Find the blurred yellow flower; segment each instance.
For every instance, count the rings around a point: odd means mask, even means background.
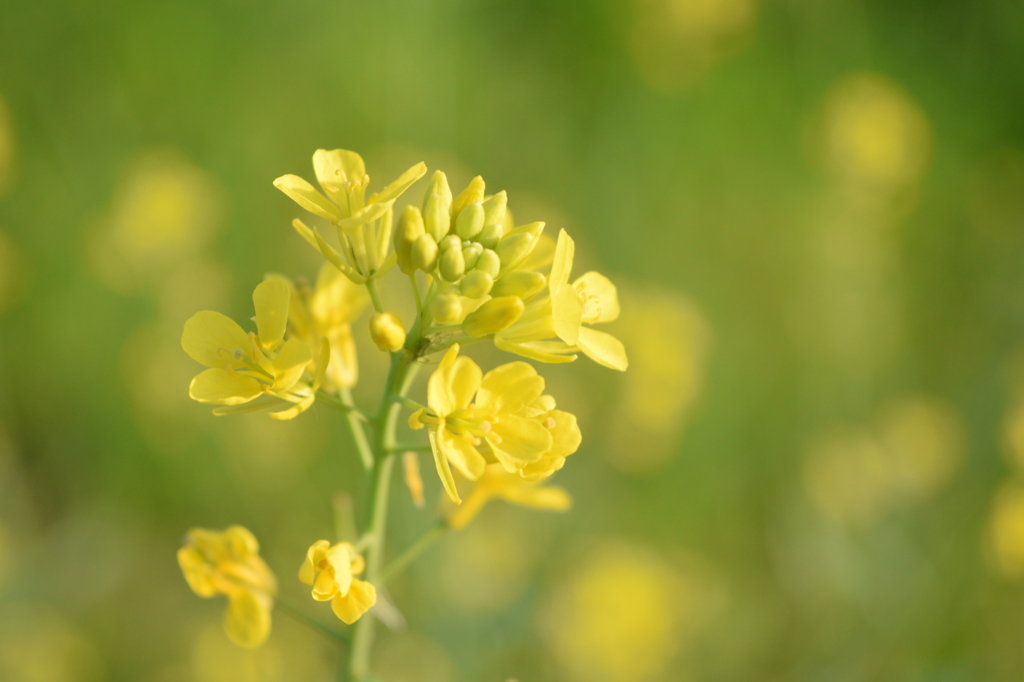
[[[199,596],[207,598],[222,594],[228,598],[229,604],[225,615],[224,628],[230,638],[241,647],[254,648],[263,643],[269,634],[271,626],[271,611],[277,588],[276,578],[259,555],[259,543],[247,528],[235,525],[221,532],[194,528],[187,533],[185,545],[178,551],[178,562],[191,589]]]
[[[609,334],[592,329],[588,325],[614,321],[620,312],[616,287],[605,277],[595,272],[587,272],[569,285],[569,278],[574,259],[575,244],[565,231],[561,229],[556,245],[548,283],[548,295],[530,301],[520,318],[507,329],[495,334],[494,343],[498,348],[540,361],[556,363],[572,361],[576,357],[570,354],[579,350],[603,366],[622,371],[629,366],[625,349],[617,339]],[[548,340],[558,337],[559,341]]]
[[[274,180],[274,185],[306,210],[329,221],[337,227],[341,253],[328,244],[315,228],[311,229],[299,220],[292,222],[295,229],[332,264],[358,285],[383,274],[397,261],[394,252],[389,253],[393,216],[393,203],[427,171],[422,162],[413,166],[380,192],[365,196],[369,180],[362,157],[355,152],[338,149],[329,151],[320,149],[313,154],[314,173],[326,197],[304,179],[295,175],[284,175]]]
[[[301,281],[296,283],[280,275],[268,275],[266,279],[276,279],[285,283],[292,291],[288,310],[289,332],[292,337],[303,340],[314,358],[310,371],[316,372],[316,357],[321,347],[321,338],[326,338],[330,345],[330,359],[324,377],[324,389],[332,393],[339,388],[351,388],[358,382],[358,365],[351,325],[362,313],[369,300],[369,296],[363,287],[356,285],[329,263],[324,263],[320,269],[314,289],[310,291],[308,285]]]
[[[988,533],[988,540],[990,544],[993,562],[997,571],[1007,578],[1018,579],[1024,577],[1024,485],[1016,482],[1003,485],[996,494],[990,515]]]
[[[279,279],[268,279],[258,285],[253,294],[257,333],[247,333],[235,322],[223,314],[212,311],[201,311],[186,321],[181,341],[182,346],[188,355],[208,368],[193,379],[189,388],[190,397],[199,402],[229,406],[214,410],[215,415],[268,408],[285,403],[293,403],[292,407],[270,414],[275,419],[292,419],[313,404],[330,356],[328,339],[321,339],[315,374],[307,380],[303,380],[313,356],[307,343],[297,338],[284,339],[287,327],[292,289]]]
[[[377,602],[376,588],[370,583],[356,578],[365,568],[364,560],[349,543],[339,543],[332,546],[327,540],[319,540],[309,548],[306,558],[299,571],[299,580],[308,585],[313,586],[312,593],[313,598],[318,601],[331,601],[333,611],[341,620],[348,624],[354,623]]]
[[[445,517],[446,525],[455,530],[460,530],[466,527],[491,499],[502,499],[513,504],[529,508],[552,511],[566,511],[572,506],[572,498],[566,490],[559,486],[543,486],[537,481],[526,480],[522,476],[507,472],[501,464],[489,464],[478,480],[474,482],[471,490],[462,505],[449,507]]]
[[[678,571],[653,554],[633,547],[610,545],[597,550],[586,562],[578,573],[556,590],[541,617],[540,623],[553,654],[569,680],[583,682],[644,682],[662,677],[681,646],[686,623],[693,618],[690,588]]]
[[[449,497],[457,504],[461,502],[449,464],[453,465],[465,478],[475,481],[483,475],[488,461],[497,461],[510,473],[518,473],[539,478],[549,474],[561,465],[561,460],[579,446],[579,433],[574,416],[554,411],[554,400],[543,394],[545,382],[532,366],[524,362],[507,363],[483,375],[479,366],[469,358],[458,357],[459,347],[456,343],[447,352],[428,382],[428,410],[419,410],[410,417],[410,426],[417,429],[427,425],[437,468]],[[536,464],[537,470],[527,468]]]

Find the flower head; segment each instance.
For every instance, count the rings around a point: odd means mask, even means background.
[[[274,185],[302,207],[336,226],[341,247],[340,253],[326,242],[315,228],[309,228],[299,220],[292,222],[295,229],[330,262],[358,285],[385,273],[396,261],[395,253],[389,253],[393,216],[393,204],[412,184],[425,174],[427,168],[422,162],[413,166],[378,193],[365,196],[369,180],[361,155],[347,150],[320,150],[312,155],[315,174],[325,196],[300,176],[284,175],[274,180]]]
[[[288,285],[277,279],[270,279],[259,284],[253,292],[257,333],[247,333],[235,322],[223,314],[212,311],[201,311],[186,321],[181,341],[183,348],[188,355],[209,368],[193,378],[189,388],[190,397],[199,402],[227,406],[213,411],[217,414],[260,409],[291,402],[292,407],[270,414],[276,419],[291,419],[312,405],[330,357],[330,348],[327,339],[321,339],[319,357],[314,374],[307,374],[307,368],[314,357],[305,341],[295,338],[284,340],[288,320],[291,291]]]
[[[483,375],[478,365],[469,358],[458,356],[459,347],[456,343],[446,354],[428,381],[428,409],[415,412],[410,419],[410,425],[417,429],[427,425],[438,472],[451,499],[460,503],[450,465],[469,480],[477,480],[483,475],[488,462],[498,462],[510,473],[532,472],[531,467],[537,467],[538,478],[560,466],[558,459],[572,453],[579,445],[578,430],[571,414],[557,420],[549,414],[555,402],[543,394],[545,382],[532,366],[524,362],[507,363]]]
[[[364,560],[349,543],[339,543],[332,546],[327,540],[319,540],[309,548],[305,561],[299,571],[299,580],[312,587],[312,597],[318,601],[331,601],[334,613],[347,624],[352,624],[376,603],[376,589],[372,584],[354,577],[363,572],[365,565]]]
[[[568,492],[559,486],[543,486],[537,481],[526,480],[522,476],[508,472],[499,464],[489,464],[479,479],[474,484],[466,499],[460,506],[451,508],[444,518],[446,523],[451,529],[459,530],[466,527],[491,499],[501,499],[520,506],[536,509],[552,511],[567,511],[571,506],[572,500]]]
[[[589,325],[614,321],[619,315],[617,289],[607,278],[596,272],[585,273],[570,284],[569,278],[574,258],[574,241],[561,229],[557,242],[549,277],[547,294],[530,300],[522,316],[506,330],[495,334],[494,341],[498,348],[540,361],[551,363],[569,362],[575,359],[574,353],[579,350],[603,366],[622,371],[628,367],[628,361],[624,347],[617,339],[609,334],[592,329]]]
[[[260,556],[258,542],[248,529],[235,525],[221,532],[203,529],[191,529],[186,536],[185,544],[177,553],[178,562],[191,589],[199,596],[209,598],[219,594],[225,595],[229,602],[224,621],[225,631],[234,642],[243,647],[254,648],[263,643],[270,632],[273,601],[277,589],[275,577]]]

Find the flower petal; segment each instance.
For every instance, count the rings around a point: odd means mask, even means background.
[[[407,170],[380,192],[373,195],[369,198],[368,203],[389,203],[394,201],[405,192],[408,188],[425,174],[427,170],[426,166],[422,161]]]
[[[229,604],[225,614],[224,628],[230,639],[240,646],[247,648],[255,648],[263,643],[269,634],[271,627],[271,618],[269,600],[261,597],[248,590],[243,590],[229,600]]]
[[[513,353],[527,358],[551,364],[557,364],[573,362],[577,359],[576,355],[555,354],[538,348],[538,343],[534,342],[520,343],[511,341],[499,335],[495,335],[494,340],[494,344],[498,349]]]
[[[457,435],[443,426],[438,429],[436,438],[438,447],[447,459],[463,476],[471,480],[478,480],[483,473],[486,466],[486,460],[473,445],[469,437]]]
[[[212,368],[204,371],[192,379],[189,389],[189,396],[194,400],[204,403],[228,405],[235,405],[249,402],[263,393],[263,386],[255,378],[219,368]]]
[[[534,420],[512,415],[503,415],[485,437],[500,460],[511,460],[518,463],[517,469],[526,463],[540,459],[553,445],[553,436],[542,424]],[[508,470],[507,461],[502,461]]]
[[[565,230],[561,228],[556,244],[549,281],[549,288],[553,296],[560,289],[567,285],[574,259],[574,242],[568,235]]]
[[[340,216],[338,209],[334,204],[316,190],[310,183],[298,176],[290,174],[275,179],[274,185],[306,210],[321,217],[332,221],[337,220]]]
[[[470,358],[458,356],[459,347],[456,343],[448,350],[437,368],[432,374],[428,382],[428,405],[436,415],[445,416],[456,410],[467,406],[479,388],[482,374],[480,367]]]
[[[306,557],[299,571],[298,577],[301,582],[308,585],[313,585],[318,569],[316,566],[319,560],[330,546],[330,543],[326,540],[320,540],[311,545],[307,552]]]
[[[593,303],[588,301],[586,307],[587,323],[591,324],[615,321],[620,313],[620,309],[616,287],[608,278],[595,271],[590,271],[573,281],[572,287],[582,294],[585,299],[593,299]],[[591,307],[597,310],[591,311]]]
[[[344,595],[348,592],[353,579],[351,567],[353,556],[352,546],[347,543],[338,543],[329,549],[326,554],[326,558],[333,569],[334,577],[334,581],[340,594]]]
[[[552,292],[551,298],[553,327],[556,335],[569,345],[576,345],[580,327],[582,323],[585,308],[583,300],[579,293],[572,286],[564,286]]]
[[[299,339],[290,339],[281,346],[280,350],[272,362],[274,374],[274,382],[270,390],[277,391],[285,391],[292,388],[300,379],[306,366],[313,358],[307,345]]]
[[[224,406],[218,407],[212,410],[213,415],[218,416],[223,416],[235,414],[254,412],[281,406],[284,402],[281,399],[265,394],[253,400],[243,404]]]
[[[488,372],[482,379],[477,396],[477,403],[481,406],[494,406],[500,412],[516,413],[539,398],[544,391],[545,381],[531,364],[520,361],[502,365]]]
[[[240,349],[247,354],[251,352],[253,345],[252,340],[244,330],[230,318],[218,312],[212,311],[200,311],[186,321],[181,340],[182,347],[190,357],[208,367],[228,368],[242,366],[232,355],[235,350]]]
[[[554,421],[554,426],[550,429],[553,439],[552,447],[545,455],[551,457],[566,457],[572,454],[578,449],[582,439],[581,432],[578,426],[576,416],[570,413],[558,410],[553,410],[547,416]]]
[[[255,311],[255,320],[259,342],[266,350],[274,350],[283,338],[287,327],[289,303],[291,296],[291,289],[286,283],[276,278],[266,279],[257,286],[252,295]]]
[[[195,547],[187,545],[179,549],[177,553],[178,563],[189,586],[196,595],[207,598],[212,597],[218,592],[211,578],[210,566],[205,558]]]
[[[330,195],[332,187],[339,191],[343,191],[343,184],[347,181],[360,181],[365,174],[365,165],[360,155],[352,151],[340,149],[330,150],[318,149],[313,156],[313,166],[318,181]]]
[[[583,325],[579,331],[577,346],[589,357],[599,364],[609,368],[625,372],[629,364],[623,344],[617,339],[609,334],[591,329]]]
[[[339,593],[339,586],[330,570],[320,570],[315,579],[312,589],[312,596],[315,601],[326,601],[331,599]]]
[[[568,492],[560,486],[539,486],[526,484],[518,486],[508,486],[501,489],[496,495],[509,502],[522,506],[530,508],[553,511],[566,511],[572,506],[572,499]]]
[[[350,590],[345,596],[337,595],[332,601],[332,608],[335,614],[346,624],[351,624],[355,622],[377,602],[376,588],[371,583],[360,580],[353,580]]]
[[[461,499],[458,494],[455,482],[447,459],[438,446],[436,434],[434,429],[428,429],[428,436],[433,454],[437,471],[446,492],[451,500],[456,504],[461,504]]]
[[[277,412],[273,412],[268,415],[271,418],[277,420],[289,420],[294,418],[305,411],[315,403],[316,397],[311,395],[288,408]]]

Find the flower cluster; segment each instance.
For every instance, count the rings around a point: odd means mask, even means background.
[[[345,412],[356,453],[371,475],[370,516],[361,535],[351,520],[337,529],[339,542],[320,540],[311,545],[298,575],[317,601],[330,601],[334,612],[346,625],[358,622],[351,640],[350,672],[355,679],[367,679],[373,620],[362,617],[369,611],[386,618],[378,603],[379,588],[442,531],[462,529],[494,498],[537,509],[563,511],[572,506],[568,492],[546,482],[580,446],[582,437],[575,415],[559,409],[535,366],[519,359],[486,371],[460,351],[468,343],[489,339],[497,349],[540,363],[571,363],[582,353],[607,368],[626,370],[626,350],[616,338],[591,326],[612,321],[620,314],[616,287],[596,271],[571,279],[576,246],[564,229],[552,240],[542,221],[516,226],[505,191],[488,194],[484,179],[476,177],[455,196],[443,171],[433,172],[420,204],[394,205],[427,170],[420,162],[377,193],[371,193],[363,159],[355,152],[318,150],[312,158],[319,189],[294,174],[279,177],[273,184],[327,226],[294,221],[294,229],[326,259],[314,285],[271,273],[253,291],[255,331],[247,331],[226,316],[212,311],[199,312],[186,322],[182,340],[184,351],[207,368],[193,379],[188,394],[199,402],[217,405],[215,415],[271,408],[270,417],[290,420],[320,401]],[[232,639],[248,647],[260,643],[269,631],[269,612],[275,589],[272,575],[259,558],[255,539],[246,530],[234,526],[221,534],[193,530],[178,557],[189,584],[202,596],[225,593],[230,601],[227,627]],[[399,453],[414,501],[423,508],[423,488],[416,451],[431,451],[445,495],[439,520],[429,533],[385,567],[383,563],[389,476]],[[380,350],[390,354],[391,366],[380,409],[374,415],[358,410],[349,391],[359,379],[352,325],[370,302],[369,336]],[[375,282],[395,265],[409,279],[417,313],[411,327],[384,306]],[[394,434],[403,407],[411,410],[406,421],[414,431],[426,430],[428,443],[399,445]],[[408,396],[418,369],[441,355],[427,383],[425,405]]]

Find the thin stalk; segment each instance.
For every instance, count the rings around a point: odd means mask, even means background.
[[[406,444],[398,443],[386,451],[390,454],[408,452],[432,452],[432,447],[428,444]]]
[[[422,314],[423,304],[419,287],[415,272],[411,272],[409,276],[416,304],[417,315]]]
[[[329,627],[303,612],[291,603],[277,598],[274,603],[275,609],[318,632],[327,636],[336,642],[340,642],[346,644],[350,644],[351,640],[348,636]]]
[[[357,408],[343,402],[334,396],[321,390],[317,392],[317,399],[335,408],[352,415],[364,422],[369,422],[370,418]]]
[[[392,401],[400,404],[414,411],[425,408],[425,406],[404,396],[396,395],[391,397]]]
[[[381,583],[386,583],[403,571],[428,548],[449,530],[447,525],[442,522],[438,522],[407,548],[386,567],[381,572],[379,579]]]
[[[365,285],[370,295],[373,306],[376,312],[380,313],[384,312],[377,290],[375,282],[372,278],[366,281]]]
[[[373,468],[374,458],[373,453],[360,418],[356,416],[353,398],[349,388],[340,388],[339,393],[341,404],[348,409],[345,414],[353,441],[365,470],[370,472]]]

